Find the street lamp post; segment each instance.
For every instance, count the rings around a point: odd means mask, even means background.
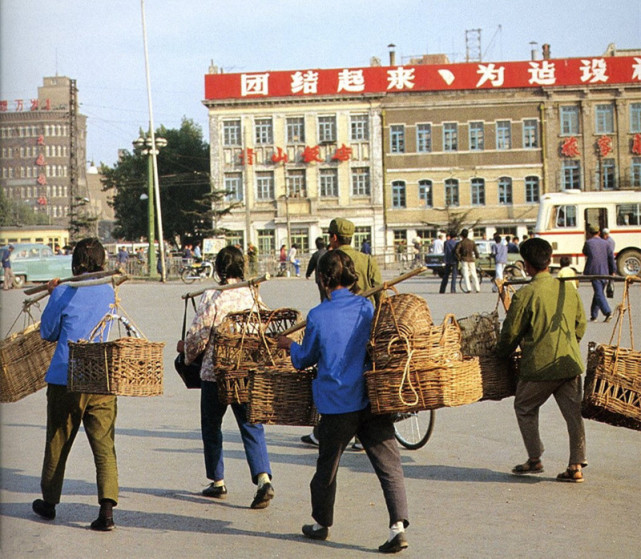
[[[143,137],[142,135],[133,142],[134,146],[140,149],[140,153],[148,156],[148,189],[147,193],[148,207],[148,240],[149,244],[148,253],[148,274],[151,278],[157,276],[156,266],[155,243],[155,222],[154,199],[154,180],[153,157],[159,153],[159,148],[167,146],[167,139],[160,137],[155,137],[155,151],[153,148],[153,141],[151,136]],[[163,250],[163,246],[162,231],[160,231],[159,250]]]

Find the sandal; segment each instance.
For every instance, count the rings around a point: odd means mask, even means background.
[[[565,471],[557,475],[557,481],[563,482],[580,483],[584,481],[581,469],[576,470],[572,470],[568,467]]]
[[[512,469],[512,473],[516,475],[537,474],[543,473],[544,469],[542,463],[540,459],[528,459],[526,463],[517,465]]]

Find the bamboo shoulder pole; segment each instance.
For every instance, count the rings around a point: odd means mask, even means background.
[[[116,270],[96,272],[78,275],[63,279],[61,279],[59,283],[71,283],[82,282],[86,280],[101,278],[107,278],[118,275],[122,275],[124,273],[119,269]],[[47,290],[47,284],[26,288],[23,292],[26,295],[32,295]]]
[[[388,281],[357,294],[364,297],[369,297],[375,294],[388,289],[394,285],[411,278],[427,270],[427,267],[418,267],[406,273],[396,277]],[[303,320],[282,332],[280,335],[287,336],[305,327],[306,325],[306,320]]]
[[[212,286],[201,289],[197,291],[187,293],[181,296],[183,300],[197,297],[198,296],[209,290],[214,290],[223,291],[245,287],[249,287],[257,285],[270,279],[271,275],[267,273],[262,276],[251,278],[245,281],[227,285]]]

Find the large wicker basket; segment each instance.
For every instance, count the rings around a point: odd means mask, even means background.
[[[68,377],[67,390],[73,392],[130,396],[158,396],[163,394],[163,342],[152,342],[142,337],[122,337],[111,341],[92,342],[85,340],[74,342],[68,341],[69,351]],[[127,332],[136,336],[142,335],[127,318],[109,312],[88,336],[90,340],[95,339],[99,331],[101,338],[109,332],[108,324],[115,321],[120,321],[127,327]]]
[[[582,417],[617,426],[625,427],[641,431],[641,352],[609,345],[599,345],[590,341],[588,351],[587,367],[582,405]]]
[[[477,313],[458,320],[461,331],[461,349],[464,355],[479,357],[483,388],[483,396],[481,400],[499,400],[515,395],[517,379],[509,359],[503,359],[497,356],[494,351],[500,335],[500,329],[497,309],[490,313]]]
[[[249,370],[259,367],[288,365],[290,361],[288,350],[277,349],[277,338],[280,333],[300,321],[301,315],[296,309],[282,308],[273,310],[262,309],[245,311],[228,314],[216,331],[213,360],[215,364],[219,398],[223,404],[244,403],[249,402]],[[296,341],[301,341],[304,332],[300,330],[291,337]]]
[[[437,363],[424,363],[421,369],[408,368],[404,370],[395,369],[389,370],[375,370],[365,373],[367,390],[373,413],[378,414],[426,410],[470,404],[479,400],[483,395],[479,359],[475,357],[467,357],[462,360]]]
[[[29,326],[20,332],[15,333],[0,342],[0,402],[15,402],[37,391],[45,386],[45,375],[56,347],[56,343],[43,340],[40,335],[40,322]]]
[[[312,382],[316,375],[316,369],[299,371],[287,366],[257,368],[249,372],[249,392],[250,396],[248,408],[249,421],[253,423],[260,423],[274,425],[313,426],[318,422],[319,416],[313,402],[312,389]]]

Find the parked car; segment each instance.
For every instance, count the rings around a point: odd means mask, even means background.
[[[55,255],[52,249],[44,244],[28,243],[12,243],[14,247],[11,257],[12,271],[14,275],[14,287],[21,287],[27,282],[45,282],[56,277],[65,278],[72,276],[71,261],[72,255]],[[4,282],[4,272],[0,270],[0,279]],[[7,245],[0,248],[2,250],[7,249]]]
[[[477,261],[477,268],[488,275],[493,277],[495,272],[495,267],[493,259],[491,257],[491,246],[494,241],[482,240],[475,240],[476,245],[479,253],[479,258]],[[519,277],[524,276],[523,269],[523,260],[519,253],[508,253],[508,263],[505,271],[506,277],[513,276]],[[427,268],[442,277],[445,269],[444,258],[444,254],[436,254],[430,253],[425,256],[425,264]]]

